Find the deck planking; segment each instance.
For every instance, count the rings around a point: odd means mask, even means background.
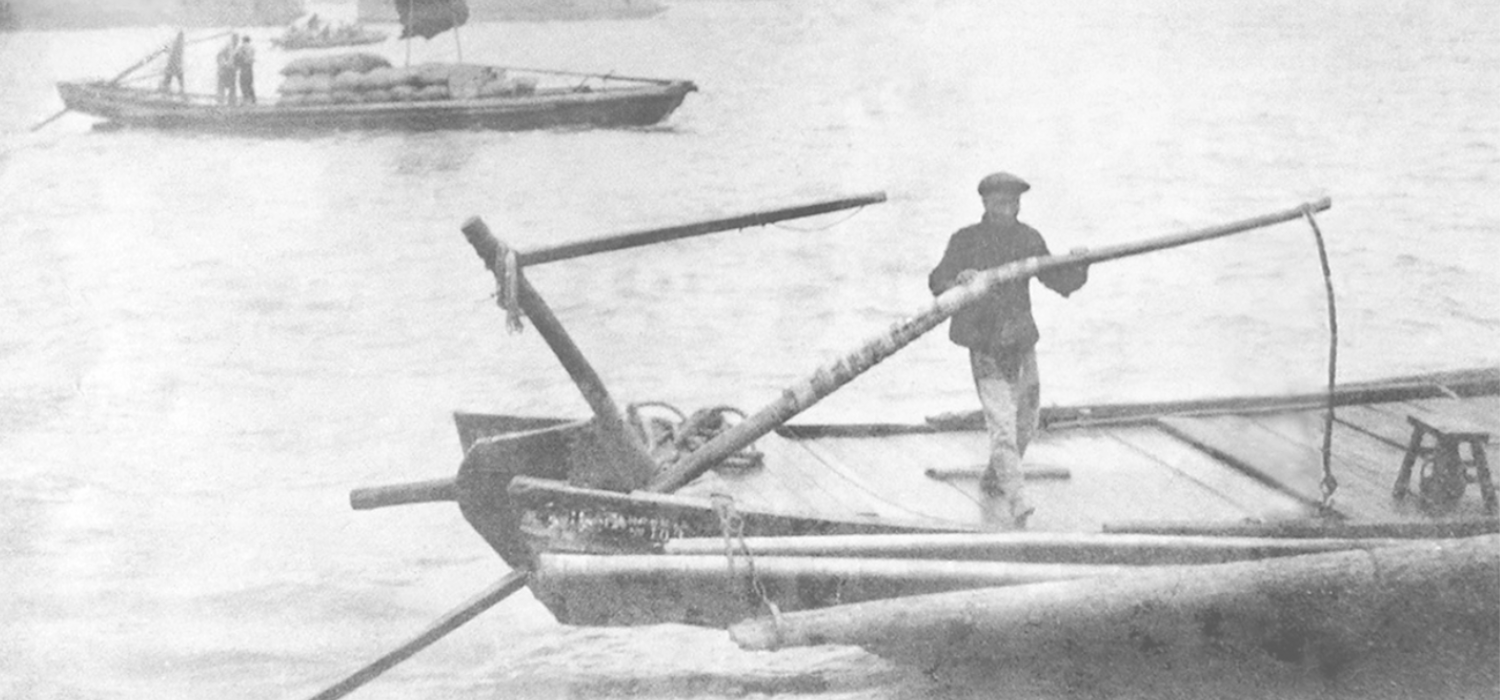
[[[1225,504],[1226,518],[1266,521],[1305,517],[1312,513],[1306,503],[1226,465],[1205,452],[1170,434],[1150,426],[1114,428],[1109,431],[1112,438],[1151,458],[1184,478],[1200,485],[1215,498]]]
[[[836,480],[844,488],[858,489],[883,503],[883,510],[900,514],[909,519],[915,516],[960,522],[972,526],[978,523],[976,503],[963,491],[945,482],[928,478],[924,472],[930,468],[956,468],[972,465],[985,454],[984,449],[972,449],[973,433],[939,433],[924,435],[895,435],[876,440],[842,437],[833,437],[801,440],[801,445],[821,460],[827,469],[823,479]]]
[[[1321,457],[1318,453],[1289,440],[1263,423],[1245,416],[1222,415],[1198,417],[1169,416],[1159,419],[1158,423],[1167,431],[1212,455],[1229,466],[1240,470],[1308,503],[1317,503],[1320,498]]]
[[[1026,454],[1025,464],[1069,469],[1070,479],[1028,481],[1028,496],[1038,508],[1029,525],[1032,530],[1097,532],[1109,524],[1140,521],[1267,522],[1314,518],[1321,495],[1324,409],[1302,409],[1267,413],[1161,417],[1155,423],[1068,427],[1039,433]],[[982,469],[988,455],[988,438],[983,430],[893,432],[874,438],[849,432],[811,433],[803,438],[769,434],[756,445],[765,453],[766,467],[744,473],[713,473],[684,490],[703,496],[718,491],[735,493],[737,501],[773,510],[946,523],[965,529],[981,526],[983,501],[976,478],[933,479],[925,475],[928,469]],[[1443,424],[1462,420],[1500,427],[1500,396],[1477,399],[1428,399],[1336,408],[1330,465],[1338,484],[1333,503],[1336,512],[1353,522],[1407,522],[1485,515],[1475,488],[1452,513],[1434,516],[1421,512],[1414,499],[1395,500],[1390,494],[1410,432],[1409,414]]]

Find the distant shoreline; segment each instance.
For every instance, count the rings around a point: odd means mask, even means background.
[[[241,26],[271,26],[284,25],[304,14],[303,0],[0,0],[0,29],[19,30],[92,29],[116,27],[168,25],[186,27]]]

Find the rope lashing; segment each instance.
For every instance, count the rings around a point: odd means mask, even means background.
[[[718,518],[724,542],[728,576],[727,581],[732,592],[737,582],[736,563],[736,549],[744,558],[748,589],[746,593],[747,601],[754,605],[764,605],[779,624],[780,618],[780,608],[770,599],[756,573],[753,555],[745,541],[744,530],[744,517],[735,509],[733,496],[722,493],[714,493],[709,497]],[[752,595],[756,600],[748,600]]]
[[[865,206],[859,206],[848,213],[839,219],[822,226],[812,227],[796,227],[774,222],[767,224],[756,224],[759,225],[768,225],[785,230],[806,233],[817,232],[827,230],[844,223],[850,220],[862,212]]]
[[[626,422],[635,432],[659,467],[666,468],[682,460],[745,417],[744,411],[731,406],[717,406],[700,409],[689,415],[665,402],[651,401],[630,404],[625,411]],[[751,444],[721,461],[717,468],[736,470],[752,469],[763,465],[764,454]],[[650,416],[642,409],[659,408],[671,413],[673,417]],[[735,421],[731,423],[730,416],[735,416]]]
[[[1332,513],[1333,495],[1338,487],[1338,482],[1333,473],[1331,464],[1337,361],[1337,318],[1334,293],[1331,278],[1331,270],[1323,236],[1314,216],[1312,207],[1304,205],[1303,213],[1313,232],[1319,255],[1325,288],[1330,334],[1328,361],[1326,408],[1324,418],[1324,432],[1322,446],[1323,477],[1321,482],[1322,500],[1320,506],[1324,513]]]
[[[507,328],[513,333],[518,333],[524,330],[523,317],[519,302],[519,265],[516,251],[497,239],[498,245],[490,265],[494,272],[497,284],[496,302],[506,313]]]

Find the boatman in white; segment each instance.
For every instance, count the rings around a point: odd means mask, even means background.
[[[1040,400],[1035,346],[1040,336],[1031,312],[1029,278],[1000,285],[983,298],[953,316],[950,326],[950,340],[969,350],[972,372],[989,434],[990,456],[979,486],[988,501],[985,510],[986,524],[996,529],[1023,529],[1034,508],[1023,492],[1022,457],[1038,425]],[[934,296],[973,279],[979,272],[1023,259],[1051,254],[1038,231],[1017,220],[1020,196],[1031,186],[1016,175],[1000,172],[983,177],[977,188],[985,209],[982,221],[953,233],[940,264],[929,274],[929,286]],[[1086,265],[1044,271],[1036,277],[1046,286],[1065,297],[1082,287],[1087,280]]]

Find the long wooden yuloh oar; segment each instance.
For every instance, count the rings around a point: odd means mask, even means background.
[[[993,287],[1006,282],[1028,278],[1048,270],[1118,259],[1208,240],[1301,218],[1309,211],[1322,211],[1331,207],[1331,200],[1326,198],[1291,209],[1218,226],[1121,245],[1063,255],[1032,258],[983,271],[972,280],[943,292],[923,309],[863,343],[854,350],[821,367],[804,380],[784,390],[780,398],[716,437],[650,482],[646,490],[668,493],[685,485],[728,456],[744,448],[926,333],[961,309],[983,298]]]
[[[314,696],[310,700],[335,700],[343,697],[441,638],[522,588],[527,582],[529,571],[517,570],[508,574],[490,587],[447,613],[409,641]]]

